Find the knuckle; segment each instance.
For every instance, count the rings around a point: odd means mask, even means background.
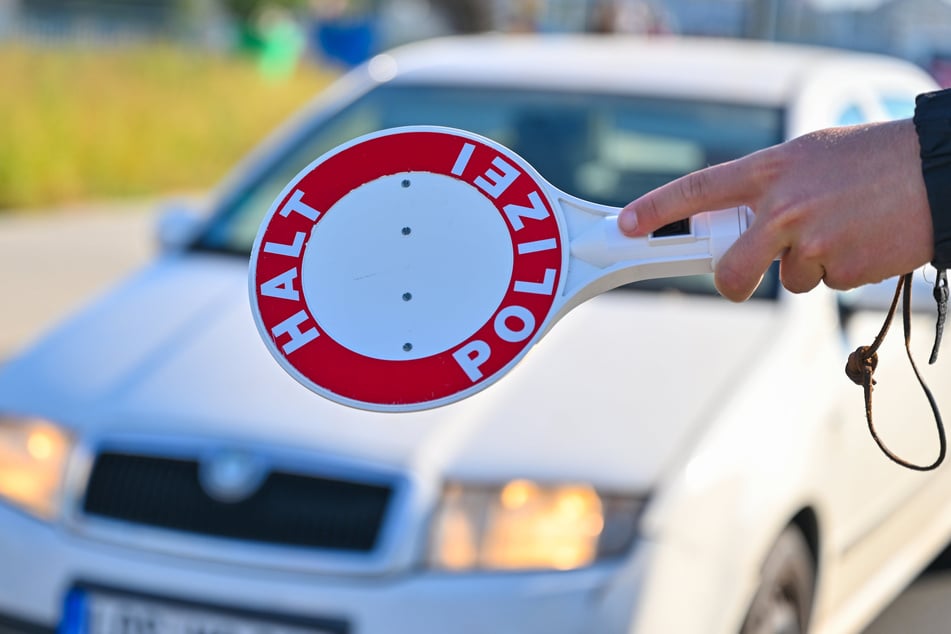
[[[789,291],[795,294],[802,294],[811,291],[818,285],[819,280],[811,281],[807,281],[802,279],[792,278],[782,278],[781,280],[784,287]]]
[[[844,291],[855,287],[855,285],[851,284],[847,281],[845,279],[832,276],[825,276],[824,281],[825,285],[831,289],[839,291]]]
[[[829,254],[829,246],[827,241],[822,235],[802,238],[796,246],[797,256],[802,261],[821,265],[827,258]]]
[[[759,151],[749,156],[747,168],[752,180],[759,184],[761,191],[771,190],[781,176],[789,172],[795,162],[796,148],[792,143],[786,143]]]
[[[803,206],[801,201],[791,197],[780,195],[771,201],[771,209],[770,218],[771,222],[777,231],[784,235],[799,235],[802,224],[807,211]]]
[[[806,268],[801,266],[781,266],[780,279],[783,286],[792,293],[800,294],[810,291],[816,287],[822,279],[822,271],[812,272]]]
[[[856,267],[851,267],[847,265],[841,265],[843,266],[829,267],[824,278],[825,285],[835,290],[843,291],[855,288],[865,283],[861,276],[861,270]]]
[[[708,175],[704,172],[696,172],[684,178],[680,182],[680,195],[686,202],[690,203],[704,200],[706,193],[709,188],[708,179]]]

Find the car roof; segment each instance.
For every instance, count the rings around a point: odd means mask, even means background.
[[[372,77],[402,83],[453,84],[647,94],[779,106],[787,103],[809,78],[810,73],[821,68],[825,76],[838,65],[844,74],[890,70],[909,72],[912,64],[888,57],[828,48],[756,41],[672,36],[590,35],[519,35],[489,34],[432,39],[400,47],[373,59],[368,67]]]

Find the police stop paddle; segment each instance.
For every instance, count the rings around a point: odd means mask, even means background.
[[[752,220],[752,213],[744,207],[700,214],[679,226],[642,238],[623,237],[616,226],[617,208],[587,202],[555,188],[515,152],[487,138],[462,130],[430,126],[413,126],[379,131],[343,144],[315,160],[289,183],[265,216],[252,249],[249,276],[251,306],[257,328],[268,350],[287,372],[308,389],[339,403],[372,411],[407,412],[450,404],[487,388],[513,368],[529,350],[569,309],[606,290],[642,279],[707,273]]]

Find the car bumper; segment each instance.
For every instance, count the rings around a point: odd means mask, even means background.
[[[420,570],[384,576],[364,577],[326,576],[243,567],[149,552],[81,537],[60,526],[47,525],[0,504],[0,606],[0,634],[40,634],[60,628],[68,598],[78,588],[92,588],[96,591],[126,593],[158,602],[175,601],[223,612],[240,610],[287,620],[340,623],[346,632],[365,634],[412,632],[541,632],[550,633],[626,631],[644,557],[639,547],[625,562],[569,572],[450,574]],[[623,606],[612,597],[625,596]]]

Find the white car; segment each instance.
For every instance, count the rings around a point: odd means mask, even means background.
[[[717,297],[708,276],[655,281],[605,293],[574,310],[502,381],[467,400],[421,413],[371,413],[335,404],[304,389],[273,360],[255,330],[247,295],[248,252],[263,216],[284,185],[323,151],[374,129],[417,124],[450,125],[486,135],[516,150],[559,188],[594,202],[619,205],[684,172],[733,158],[819,127],[910,115],[915,94],[936,88],[930,77],[907,63],[877,56],[760,43],[668,38],[509,37],[493,35],[422,42],[379,56],[346,76],[237,169],[215,194],[208,216],[168,214],[160,231],[167,248],[158,260],[0,368],[0,631],[31,634],[561,633],[856,632],[869,622],[951,539],[951,465],[928,474],[907,471],[882,456],[866,430],[862,393],[842,372],[849,350],[870,342],[884,314],[875,288],[841,295],[823,288],[797,297],[782,290],[772,269],[752,300],[738,306]],[[931,413],[902,355],[899,332],[882,353],[874,404],[882,438],[901,456],[927,463],[938,449]],[[929,347],[935,309],[926,301],[915,343]],[[940,363],[931,384],[946,402],[950,383]]]

